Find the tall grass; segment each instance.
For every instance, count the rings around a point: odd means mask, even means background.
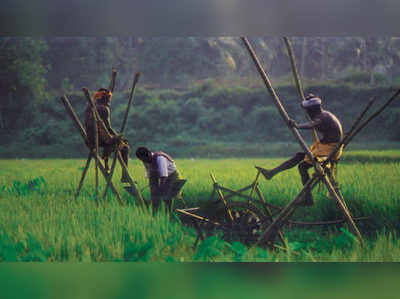
[[[223,261],[399,261],[400,246],[397,236],[400,229],[400,192],[397,186],[400,175],[400,163],[389,160],[385,162],[348,162],[339,166],[339,177],[342,191],[354,216],[371,216],[370,220],[358,224],[367,241],[367,247],[362,250],[352,236],[345,229],[338,227],[328,230],[324,228],[298,228],[285,231],[289,251],[271,252],[257,247],[247,248],[241,243],[228,244],[217,236],[209,238],[196,248],[192,247],[196,236],[193,230],[182,225],[174,215],[158,214],[154,216],[146,210],[137,209],[132,199],[122,188],[119,182],[120,168],[116,173],[114,182],[124,200],[131,201],[132,205],[121,207],[111,193],[97,208],[94,199],[94,170],[90,170],[78,201],[73,200],[84,162],[83,160],[1,160],[0,173],[0,260],[5,261]],[[277,166],[284,159],[236,159],[204,160],[184,159],[177,161],[178,168],[188,181],[184,188],[184,198],[187,203],[194,206],[209,198],[212,186],[209,174],[213,173],[221,184],[235,190],[250,184],[255,179],[256,171],[252,165],[259,165],[267,168]],[[290,201],[302,187],[296,168],[277,175],[272,181],[260,180],[261,189],[266,199],[271,203],[282,206]],[[311,221],[336,219],[335,203],[329,198],[325,188],[314,191],[315,206],[308,208],[299,208],[294,215],[294,219]],[[143,167],[138,161],[132,160],[128,168],[147,198],[149,193]],[[372,155],[376,152],[361,152],[365,156]],[[102,179],[100,185],[101,190],[106,186]],[[388,152],[389,155],[398,155],[398,152]]]

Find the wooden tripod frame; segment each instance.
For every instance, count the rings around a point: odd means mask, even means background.
[[[98,154],[98,148],[97,141],[94,151],[89,146],[87,133],[67,97],[64,95],[61,99],[67,111],[81,135],[85,144],[89,148],[89,153],[84,170],[81,177],[77,191],[75,195],[75,201],[79,195],[92,159],[94,158],[96,163],[96,204],[98,201],[98,190],[97,167],[98,167],[107,183],[107,185],[103,195],[103,199],[106,194],[108,186],[110,187],[113,193],[117,198],[120,205],[123,205],[122,199],[112,182],[112,178],[113,172],[107,173],[102,163]],[[117,158],[128,179],[131,188],[134,192],[140,204],[143,204],[143,198],[139,189],[137,188],[136,183],[132,178],[129,173],[126,165],[122,158],[119,148],[116,148],[115,153],[112,170],[113,171],[115,167],[115,162]],[[106,132],[108,138],[112,138],[103,121],[98,114],[97,110],[93,101],[87,88],[82,88],[84,94],[92,110],[95,123],[96,123],[96,129],[100,125],[103,131]],[[129,110],[134,92],[135,87],[140,74],[136,74],[129,101],[126,111],[121,132],[122,133],[125,127]],[[116,72],[114,68],[112,71],[112,76],[110,86],[110,90],[113,91],[115,83]]]
[[[296,128],[290,125],[288,114],[281,103],[266,73],[258,59],[253,48],[246,37],[241,38],[252,59],[261,77],[272,98],[274,103],[283,119],[312,163],[315,171],[314,175],[304,186],[300,192],[281,212],[265,230],[259,239],[258,244],[263,244],[267,242],[273,242],[280,229],[295,211],[297,204],[303,197],[307,189],[311,190],[321,181],[325,184],[332,198],[336,201],[337,205],[341,210],[345,219],[349,226],[351,231],[357,238],[362,248],[363,241],[360,233],[338,187],[333,185],[331,176],[327,173],[326,168],[340,148],[350,141],[368,122],[386,107],[395,99],[400,92],[399,89],[387,103],[365,122],[356,129],[356,123],[353,127],[354,131],[349,132],[348,137],[343,140],[322,164],[315,159],[301,136]],[[292,66],[294,69],[294,56],[291,54]],[[371,101],[365,111],[366,112],[373,101]],[[290,55],[289,44],[287,42],[289,54]],[[357,122],[361,121],[362,116],[356,121]],[[295,76],[296,82],[299,82],[298,78]]]

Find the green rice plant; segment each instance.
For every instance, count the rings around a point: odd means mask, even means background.
[[[0,172],[0,261],[77,261],[86,262],[109,261],[163,261],[167,262],[196,261],[390,261],[398,261],[400,248],[397,236],[400,231],[400,191],[397,187],[400,175],[400,164],[394,160],[385,158],[380,161],[345,162],[339,165],[339,181],[342,192],[354,217],[369,216],[368,221],[361,221],[358,225],[366,241],[365,249],[361,249],[348,232],[345,225],[329,227],[284,228],[288,251],[278,250],[271,251],[256,247],[247,247],[239,243],[229,244],[216,235],[199,244],[197,248],[192,248],[197,234],[193,229],[182,225],[176,217],[160,212],[153,216],[151,212],[138,208],[133,198],[124,191],[119,181],[121,169],[117,166],[114,182],[123,199],[132,203],[121,208],[111,193],[96,207],[94,199],[94,169],[90,169],[80,196],[77,200],[73,199],[80,177],[84,160],[2,160]],[[197,206],[209,200],[212,188],[211,171],[220,184],[232,189],[239,189],[251,183],[257,174],[254,165],[270,168],[282,163],[283,159],[271,159],[248,158],[244,159],[177,159],[177,165],[184,178],[188,180],[183,190],[184,199],[188,206]],[[300,191],[301,184],[298,172],[295,168],[278,175],[270,182],[260,178],[260,188],[266,199],[274,205],[284,206]],[[337,212],[334,202],[323,187],[314,191],[315,206],[298,208],[293,216],[294,221],[320,221],[333,220],[342,215]],[[145,199],[149,197],[148,183],[142,164],[135,160],[129,162],[129,170],[143,192]],[[369,152],[356,153],[365,156],[398,157],[399,151]],[[105,188],[105,181],[100,179],[100,191]]]

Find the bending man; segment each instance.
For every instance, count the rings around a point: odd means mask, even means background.
[[[151,198],[154,210],[158,210],[161,200],[164,200],[169,211],[170,211],[173,198],[181,197],[180,189],[181,189],[185,181],[181,179],[180,175],[176,167],[174,160],[167,154],[163,152],[153,152],[145,147],[139,147],[136,151],[137,158],[141,160],[145,167],[147,176],[149,179]]]
[[[301,124],[297,124],[294,120],[290,120],[289,124],[299,129],[316,129],[318,133],[322,134],[322,138],[314,143],[310,148],[313,155],[318,161],[328,157],[330,153],[334,150],[336,146],[341,140],[343,136],[342,125],[335,115],[328,111],[322,109],[322,102],[320,98],[310,93],[302,103],[302,106],[310,117],[312,121]],[[257,167],[268,180],[282,171],[292,168],[297,165],[300,173],[303,185],[309,180],[308,169],[312,167],[312,163],[304,152],[298,152],[297,154],[274,169],[269,170]],[[300,204],[307,206],[313,205],[311,190],[307,189],[304,200]],[[337,161],[340,157],[342,153],[342,149],[340,149],[335,156],[333,160]]]
[[[105,162],[105,168],[108,173],[109,169],[108,161],[111,154],[118,146],[121,153],[122,157],[126,165],[128,166],[128,162],[130,149],[129,145],[126,139],[121,139],[121,136],[116,133],[111,127],[110,114],[110,109],[112,94],[110,91],[104,88],[100,88],[93,96],[98,114],[103,121],[108,132],[104,132],[102,126],[98,125],[99,147],[103,147],[103,153],[102,157]],[[94,125],[91,107],[88,104],[85,111],[85,124],[88,137],[89,146],[92,150],[95,146],[95,138],[93,125]],[[126,173],[122,170],[121,182],[129,182]]]

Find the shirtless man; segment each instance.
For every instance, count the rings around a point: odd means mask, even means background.
[[[309,149],[317,160],[322,160],[327,157],[334,150],[336,146],[341,140],[343,136],[342,125],[335,115],[328,111],[323,110],[321,106],[322,102],[320,98],[310,93],[301,104],[311,119],[311,121],[301,124],[297,124],[292,118],[289,122],[290,125],[298,129],[316,129],[318,133],[322,134],[322,138],[314,143]],[[257,167],[265,177],[266,179],[270,180],[275,175],[285,170],[292,168],[297,165],[300,173],[303,185],[309,180],[308,169],[312,167],[312,163],[304,152],[298,152],[295,156],[273,169],[269,170]],[[304,200],[300,204],[307,206],[313,205],[311,190],[307,189]],[[332,160],[338,161],[342,153],[342,149],[340,149]]]
[[[104,88],[100,88],[93,96],[96,108],[100,117],[103,121],[108,132],[104,132],[101,126],[98,126],[99,146],[104,148],[102,157],[105,162],[105,168],[108,173],[109,169],[108,161],[110,156],[113,151],[118,146],[125,164],[128,166],[128,162],[130,149],[128,142],[115,132],[111,126],[110,115],[110,109],[112,94],[110,91]],[[93,124],[93,119],[91,107],[88,104],[85,111],[85,123],[89,146],[92,150],[95,146],[95,138]],[[121,182],[129,182],[126,173],[122,170]]]

